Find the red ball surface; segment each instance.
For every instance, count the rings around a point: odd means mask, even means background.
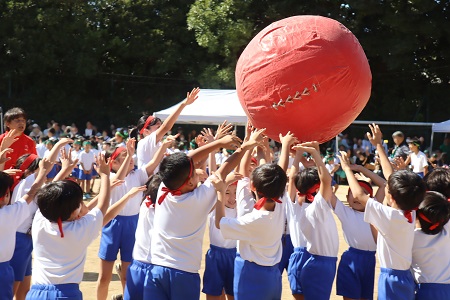
[[[368,102],[371,91],[371,72],[365,53],[355,36],[342,24],[332,19],[319,16],[294,16],[273,23],[264,29],[251,40],[239,58],[236,68],[236,86],[239,99],[249,119],[256,128],[267,128],[266,134],[271,138],[277,140],[280,133],[285,134],[291,130],[300,141],[315,141],[324,142],[330,140],[353,122]]]

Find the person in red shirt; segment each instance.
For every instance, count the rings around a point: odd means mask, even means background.
[[[7,130],[4,134],[0,135],[0,144],[7,133],[11,130],[15,130],[15,134],[16,140],[11,146],[14,151],[10,153],[6,156],[12,158],[5,162],[5,170],[15,166],[17,159],[21,156],[28,153],[37,154],[36,149],[36,145],[34,141],[28,136],[23,132],[26,128],[27,124],[26,125],[27,117],[25,111],[21,108],[16,107],[10,109],[5,113],[4,118],[5,126]]]

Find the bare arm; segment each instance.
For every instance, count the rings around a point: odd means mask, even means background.
[[[47,158],[45,158],[40,161],[39,166],[39,171],[37,176],[33,184],[28,192],[23,198],[28,204],[33,200],[37,192],[41,187],[44,183],[46,179],[46,175],[49,173],[53,166],[53,163]]]
[[[175,136],[167,137],[167,138],[159,148],[151,160],[151,161],[146,164],[145,167],[147,174],[147,176],[151,176],[155,170],[162,160],[166,151],[171,144],[172,144],[173,140],[177,138],[179,134]]]
[[[365,206],[369,198],[369,196],[365,193],[363,189],[359,184],[353,172],[350,167],[350,162],[348,158],[347,153],[343,151],[340,151],[341,157],[341,162],[342,168],[347,176],[347,180],[349,184],[349,186],[354,197],[357,199]]]
[[[385,189],[386,181],[382,178],[373,172],[362,166],[358,165],[351,165],[350,168],[354,171],[360,172],[361,173],[365,176],[372,180],[373,183],[379,187],[375,196],[375,199],[380,202],[384,199],[385,193]]]
[[[61,150],[61,155],[60,157],[62,168],[58,173],[53,180],[54,181],[62,180],[69,176],[72,171],[77,164],[78,162],[78,158],[74,161],[72,161],[71,155],[72,149],[69,150],[69,153],[66,153],[66,151],[63,147]]]
[[[299,171],[299,166],[300,160],[303,155],[303,151],[296,151],[296,153],[293,164],[290,169],[289,175],[288,190],[288,194],[291,200],[294,202],[296,196],[297,190],[296,186],[295,179],[296,176]]]
[[[115,179],[122,180],[124,180],[127,174],[129,166],[135,152],[135,140],[136,139],[132,138],[127,140],[126,145],[126,149],[127,153],[126,157],[119,168],[119,169],[115,175]]]
[[[97,160],[97,164],[99,167],[99,174],[101,179],[100,186],[100,191],[98,197],[98,202],[96,207],[100,209],[104,217],[106,213],[109,205],[110,195],[110,184],[109,177],[110,171],[109,162],[105,161],[104,155],[100,154]]]
[[[206,159],[211,151],[212,152],[218,149],[223,147],[224,148],[228,147],[233,148],[237,148],[241,141],[238,137],[230,135],[228,135],[220,139],[207,144],[192,151],[187,155],[192,158],[193,162],[196,164],[199,162],[206,160]]]
[[[283,137],[280,133],[280,140],[282,144],[282,147],[278,164],[286,173],[288,167],[289,161],[290,149],[292,145],[298,141],[290,131],[284,136]]]
[[[145,186],[134,187],[128,192],[119,200],[108,208],[106,214],[104,215],[103,222],[103,226],[105,225],[119,214],[119,213],[125,206],[129,199],[136,195],[138,192],[142,192],[146,190],[146,186],[144,185]]]
[[[380,158],[380,162],[383,172],[384,177],[388,180],[389,176],[392,174],[393,170],[389,160],[387,156],[381,143],[382,135],[382,133],[378,125],[374,124],[368,126],[371,130],[371,133],[367,132],[367,136],[372,145],[376,146],[377,151]]]
[[[191,104],[198,98],[198,94],[200,91],[198,87],[191,90],[193,91],[187,93],[187,97],[186,100],[182,102],[179,106],[162,124],[156,131],[156,142],[157,142],[161,141],[165,134],[172,128],[182,111],[186,106]]]

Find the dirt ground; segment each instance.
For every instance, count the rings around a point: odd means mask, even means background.
[[[96,282],[98,275],[99,267],[100,263],[97,255],[99,246],[100,235],[88,248],[83,280],[80,286],[84,299],[89,300],[96,300]],[[115,272],[109,288],[109,294],[108,299],[111,299],[111,295],[122,293],[122,290],[119,278]],[[336,223],[338,227],[339,237],[339,247],[338,262],[341,255],[348,247],[343,237],[339,220],[335,216]],[[286,272],[283,272],[283,287],[282,300],[292,299]],[[337,192],[337,197],[343,201],[347,198],[345,196],[349,186],[340,186]],[[209,232],[207,228],[205,235],[203,245],[203,256],[209,248]],[[379,272],[378,261],[375,276],[375,292],[374,299],[377,299],[377,293],[376,289]],[[330,299],[343,299],[341,297],[336,296],[335,285],[334,283],[332,293]],[[200,272],[200,276],[203,277],[204,267],[204,262],[203,260]],[[205,295],[202,293],[200,299],[206,299]]]

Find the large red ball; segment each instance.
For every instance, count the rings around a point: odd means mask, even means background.
[[[331,139],[351,124],[366,105],[371,93],[371,72],[365,53],[355,36],[344,26],[335,20],[319,16],[294,16],[273,23],[264,29],[251,40],[239,58],[236,69],[236,86],[239,99],[250,121],[256,128],[267,128],[266,134],[277,141],[280,133],[285,134],[289,131],[293,132],[300,141],[314,141],[324,142]]]

